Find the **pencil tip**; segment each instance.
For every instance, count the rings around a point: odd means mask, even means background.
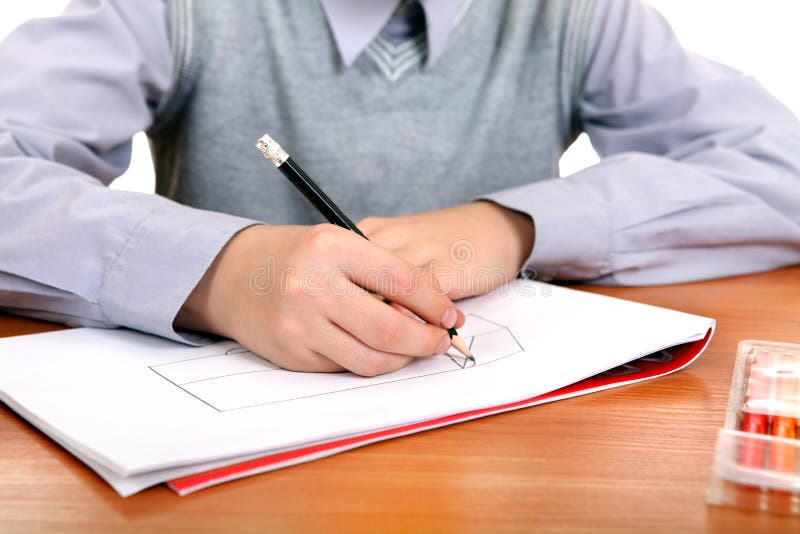
[[[475,363],[474,357],[472,354],[467,345],[461,337],[456,335],[451,338],[451,342],[452,346],[468,359]]]

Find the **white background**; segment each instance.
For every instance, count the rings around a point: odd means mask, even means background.
[[[800,20],[800,2],[792,0],[649,0],[671,23],[679,38],[686,48],[754,75],[765,86],[797,114],[800,114],[800,32],[797,25]],[[64,0],[37,0],[19,1],[3,0],[0,6],[0,40],[28,18],[57,15],[68,2]],[[126,174],[115,182],[116,187],[141,191],[153,191],[154,182],[147,142],[142,133],[134,137],[134,151],[131,166]],[[569,174],[595,162],[597,158],[584,134],[567,152],[561,162],[561,174]]]

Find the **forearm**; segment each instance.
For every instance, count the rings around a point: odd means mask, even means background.
[[[180,307],[219,251],[234,234],[253,221],[181,206],[162,197],[107,189],[94,179],[61,165],[28,157],[9,157],[0,158],[0,211],[5,215],[0,221],[0,299],[0,306],[10,311],[39,316],[72,324],[121,325],[176,339],[186,339],[173,330],[172,322]]]
[[[499,204],[531,214],[536,223],[536,243],[526,265],[544,279],[588,280],[602,278],[602,283],[641,284],[669,283],[736,275],[800,263],[800,197],[789,192],[797,189],[797,180],[790,174],[771,173],[770,179],[756,180],[760,187],[744,190],[703,167],[642,153],[629,153],[615,156],[570,177],[545,181],[487,196]],[[761,176],[770,175],[768,169],[760,169]]]
[[[171,66],[163,0],[136,2],[73,0],[63,16],[31,21],[14,31],[0,46],[0,72],[11,74],[0,77],[0,217],[0,306],[8,311],[76,325],[126,326],[182,340],[172,327],[173,319],[189,292],[230,236],[250,222],[182,207],[161,197],[111,190],[103,187],[124,171],[129,161],[132,135],[152,124],[152,106],[169,90]]]
[[[637,1],[599,3],[590,50],[591,61],[576,111],[594,146],[604,158],[599,164],[562,179],[554,179],[486,196],[502,205],[530,214],[537,225],[536,243],[528,265],[544,278],[597,279],[605,283],[648,284],[686,281],[755,272],[800,262],[800,124],[789,110],[748,76],[685,51],[680,45],[666,22],[651,8]]]

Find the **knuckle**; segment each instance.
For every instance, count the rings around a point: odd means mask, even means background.
[[[300,277],[292,277],[286,281],[285,286],[285,292],[287,297],[293,300],[301,299],[307,296],[308,292],[303,281]]]
[[[330,224],[322,224],[312,227],[309,231],[307,241],[307,246],[313,253],[320,254],[331,254],[339,249],[341,242],[341,234],[335,226]]]
[[[405,269],[400,269],[394,274],[396,289],[398,295],[409,295],[413,294],[415,290],[414,286],[415,284],[414,277],[410,271]]]
[[[304,334],[302,326],[296,321],[287,317],[284,313],[274,319],[270,330],[278,335],[273,337],[273,341],[278,345],[282,353],[292,353],[300,350],[300,346],[294,346],[285,342],[284,340],[295,339],[304,339]]]
[[[397,322],[393,321],[389,321],[380,324],[376,331],[380,348],[393,348],[402,339],[403,333],[403,327]]]

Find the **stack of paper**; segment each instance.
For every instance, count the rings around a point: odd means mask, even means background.
[[[490,294],[458,303],[469,317],[460,332],[477,358],[475,366],[454,354],[418,359],[401,371],[369,379],[346,373],[331,374],[297,373],[280,369],[228,340],[197,349],[128,330],[79,329],[0,339],[0,399],[95,470],[123,496],[167,480],[182,494],[229,479],[313,459],[379,440],[665,374],[686,365],[704,350],[715,325],[711,319],[520,279]],[[645,355],[653,355],[643,362],[617,368]],[[682,344],[674,351],[661,350]]]

